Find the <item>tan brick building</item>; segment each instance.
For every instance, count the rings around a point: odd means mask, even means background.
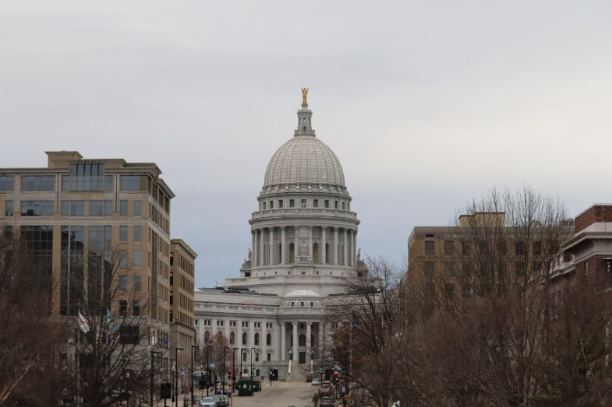
[[[170,327],[172,308],[170,303],[171,281],[171,255],[170,220],[171,200],[176,196],[160,176],[162,172],[155,163],[130,163],[122,159],[85,159],[76,151],[47,152],[48,166],[40,168],[0,168],[0,221],[25,238],[33,252],[57,286],[51,311],[57,315],[76,315],[84,298],[93,296],[84,282],[99,268],[110,261],[101,255],[98,263],[92,262],[93,253],[115,253],[119,259],[117,280],[119,296],[110,306],[112,313],[120,316],[129,313],[145,316],[148,324],[148,344],[163,349],[170,348]],[[194,253],[188,269],[189,284],[181,288],[181,295],[193,302]],[[87,259],[84,267],[74,267],[74,258]],[[179,240],[179,251],[192,253],[186,244]],[[185,325],[192,324],[193,314],[181,320]]]
[[[196,253],[181,239],[172,239],[170,250],[170,262],[171,266],[170,273],[170,302],[171,330],[170,337],[171,349],[178,347],[185,350],[179,352],[179,366],[188,369],[191,367],[192,347],[196,342],[194,324],[194,295],[195,283],[194,278]]]

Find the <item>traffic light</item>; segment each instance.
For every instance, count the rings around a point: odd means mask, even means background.
[[[160,384],[160,398],[163,399],[170,399],[171,397],[171,383],[170,383],[165,382]]]
[[[232,370],[230,369],[228,369],[228,379],[231,380],[232,376]]]

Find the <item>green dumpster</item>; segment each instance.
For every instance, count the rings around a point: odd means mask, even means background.
[[[254,391],[254,381],[251,379],[242,379],[238,381],[238,395],[241,396],[252,396]]]
[[[254,380],[253,383],[254,387],[253,388],[254,391],[261,391],[261,381]]]

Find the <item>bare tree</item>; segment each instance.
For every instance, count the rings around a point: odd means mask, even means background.
[[[167,333],[156,319],[148,295],[140,285],[139,274],[128,263],[125,252],[108,247],[98,249],[92,246],[87,250],[81,250],[77,247],[72,249],[75,253],[70,256],[69,267],[63,270],[70,276],[64,275],[63,283],[71,285],[66,292],[72,302],[61,302],[62,312],[69,315],[66,320],[71,327],[73,335],[66,349],[68,356],[66,372],[66,386],[71,397],[81,398],[92,407],[103,407],[113,405],[117,398],[148,400],[151,375],[159,372],[161,359],[154,354],[168,348]]]
[[[223,378],[227,376],[228,372],[232,367],[232,355],[234,351],[234,345],[230,344],[228,339],[219,330],[212,338],[209,342],[204,344],[204,348],[198,354],[198,363],[205,366],[205,370],[208,374],[209,378],[208,382],[212,384],[215,380],[223,380]],[[236,372],[232,372],[233,376]],[[238,359],[235,360],[239,363]]]
[[[22,238],[13,235],[11,226],[5,225],[0,227],[0,405],[48,405],[62,397],[54,389],[54,348],[65,339],[63,327],[50,313],[50,305],[53,299],[54,286],[48,265],[38,259]],[[36,383],[36,387],[31,386]]]

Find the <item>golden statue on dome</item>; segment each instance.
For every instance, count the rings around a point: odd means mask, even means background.
[[[307,94],[309,89],[307,88],[302,88],[303,102],[303,104],[307,104]]]

